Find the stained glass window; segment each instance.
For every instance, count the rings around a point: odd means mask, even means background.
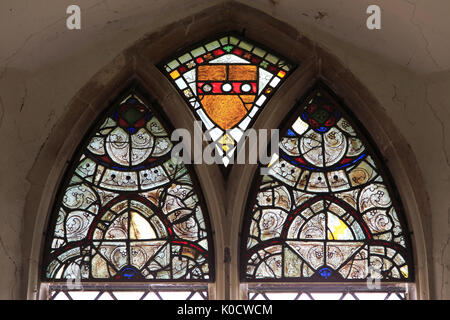
[[[249,203],[249,211],[242,238],[241,274],[244,281],[282,280],[287,281],[365,281],[369,279],[384,281],[413,281],[410,240],[401,206],[390,181],[388,172],[381,162],[368,136],[332,94],[322,86],[318,86],[296,107],[297,113],[280,140],[280,150],[269,166],[267,175],[255,177],[254,194]]]
[[[173,162],[170,156],[172,145],[167,130],[155,108],[145,101],[140,94],[133,90],[112,105],[87,136],[85,141],[75,156],[58,193],[50,226],[48,230],[43,269],[44,281],[55,281],[69,279],[79,279],[83,281],[208,281],[213,279],[212,251],[208,219],[197,187],[189,168],[182,164]]]
[[[224,166],[228,165],[245,130],[249,128],[267,102],[292,70],[293,66],[283,58],[235,35],[227,35],[185,51],[177,55],[163,64],[162,69],[191,108],[196,116],[202,121],[212,139],[216,144],[217,152],[222,158]]]

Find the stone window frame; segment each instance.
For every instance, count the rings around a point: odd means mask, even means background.
[[[416,278],[410,298],[428,299],[430,294],[429,275],[431,236],[429,219],[431,212],[426,193],[422,192],[424,182],[414,154],[406,141],[377,100],[363,84],[331,54],[300,34],[296,29],[258,10],[233,1],[220,4],[162,28],[139,40],[98,71],[65,106],[65,112],[53,129],[27,176],[31,185],[25,205],[24,237],[23,241],[24,275],[22,290],[28,299],[46,299],[46,285],[41,285],[39,273],[46,228],[57,189],[70,159],[82,138],[92,123],[118,93],[133,82],[137,82],[151,97],[157,101],[175,128],[185,128],[193,133],[195,117],[168,79],[155,66],[178,50],[217,34],[232,31],[243,32],[244,36],[281,54],[298,65],[296,69],[270,100],[253,125],[255,129],[278,128],[297,100],[318,80],[327,85],[336,95],[340,96],[371,135],[392,175],[403,203],[411,234]],[[226,180],[217,165],[193,165],[202,190],[209,190],[203,195],[209,211],[215,249],[216,271],[216,282],[209,284],[209,299],[247,299],[247,285],[239,280],[239,260],[240,236],[247,197],[257,165],[234,165]]]

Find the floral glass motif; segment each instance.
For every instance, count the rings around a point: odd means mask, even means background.
[[[248,41],[235,36],[228,35],[207,43],[177,56],[163,66],[164,71],[180,93],[191,107],[194,113],[204,124],[216,146],[218,154],[222,157],[223,164],[227,166],[244,132],[248,128],[275,91],[286,78],[292,69],[292,65],[276,55],[252,44]]]
[[[87,281],[110,281],[195,280],[200,281],[211,280],[208,225],[188,170],[183,164],[175,164],[170,157],[172,145],[166,130],[150,108],[133,92],[121,102],[113,106],[87,139],[87,145],[78,153],[57,200],[51,226],[48,233],[47,246],[45,253],[44,278],[51,281],[76,278]]]
[[[300,106],[300,115],[280,139],[280,151],[270,164],[268,174],[259,178],[256,191],[256,198],[252,201],[243,239],[242,270],[243,280],[250,281],[272,280],[277,279],[299,281],[360,281],[369,278],[385,281],[412,281],[409,237],[401,210],[393,201],[385,181],[386,177],[374,161],[375,155],[367,148],[360,135],[342,112],[335,100],[321,88],[313,91]]]

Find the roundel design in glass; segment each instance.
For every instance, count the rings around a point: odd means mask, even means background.
[[[402,209],[399,202],[388,185],[387,171],[379,163],[376,155],[369,146],[368,140],[361,132],[328,91],[320,87],[311,92],[299,106],[297,116],[281,138],[279,154],[273,158],[266,175],[255,177],[254,195],[250,202],[242,239],[241,272],[243,281],[283,280],[288,281],[362,281],[370,278],[385,281],[411,281],[413,277],[410,241]]]
[[[170,152],[173,146],[167,131],[154,111],[136,93],[132,92],[112,106],[89,134],[73,160],[59,191],[48,231],[44,260],[43,278],[47,281],[78,279],[82,281],[156,281],[166,280],[187,281],[207,281],[213,279],[211,241],[209,231],[209,223],[198,194],[196,186],[187,167],[170,159]]]

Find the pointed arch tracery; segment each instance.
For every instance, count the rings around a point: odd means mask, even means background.
[[[183,164],[172,161],[170,152],[173,146],[170,137],[170,130],[157,109],[156,103],[150,101],[138,90],[133,88],[110,106],[86,136],[75,155],[59,188],[48,230],[44,254],[42,275],[43,281],[59,281],[76,278],[85,281],[214,281],[214,253],[208,216],[193,171]]]
[[[260,177],[257,171],[243,228],[241,243],[241,280],[246,281],[364,281],[369,278],[385,281],[413,281],[414,277],[410,239],[402,207],[387,170],[369,137],[361,126],[333,93],[320,83],[306,95],[294,110],[294,117],[289,120],[289,127],[285,128],[280,143],[279,154],[273,158],[267,174]]]

